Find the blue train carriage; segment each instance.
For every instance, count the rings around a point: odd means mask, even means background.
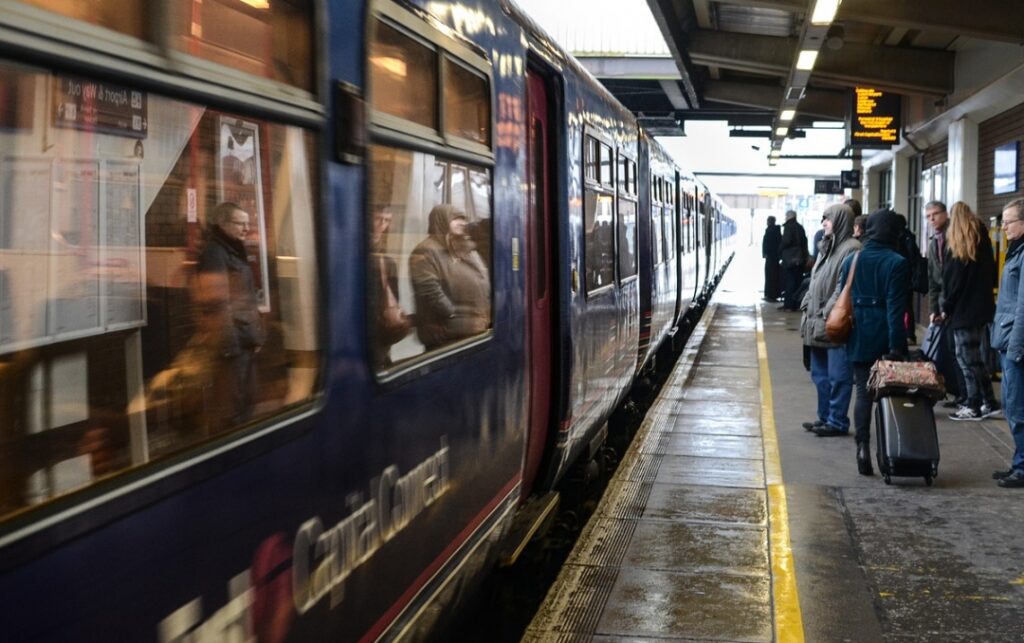
[[[558,294],[556,351],[559,358],[552,366],[555,396],[551,400],[547,448],[537,472],[535,490],[551,489],[576,461],[594,459],[606,436],[606,421],[628,391],[636,367],[640,317],[639,251],[637,236],[639,200],[646,187],[639,179],[639,131],[634,118],[577,62],[565,53],[534,23],[511,3],[502,5],[524,28],[528,49],[528,78],[533,94],[547,96],[548,161],[557,172],[550,173],[546,189],[552,195],[549,227],[557,272],[552,283]],[[535,136],[530,137],[530,149],[539,150]],[[531,428],[530,443],[540,440]],[[540,107],[529,118],[536,123]],[[531,350],[531,360],[537,361],[538,353]]]
[[[677,168],[665,150],[643,131],[641,137],[642,156],[646,162],[641,164],[641,178],[649,188],[641,201],[640,237],[641,321],[638,372],[654,366],[654,357],[675,326],[680,292],[680,272],[681,268],[677,208]]]
[[[458,594],[506,528],[519,500],[526,423],[522,176],[524,165],[522,31],[493,5],[431,4],[433,16],[390,2],[166,3],[166,18],[150,27],[147,2],[108,0],[97,5],[37,0],[2,4],[5,58],[0,64],[3,189],[0,232],[0,593],[9,598],[0,613],[9,640],[352,640],[419,635],[436,621],[440,599]],[[438,277],[424,264],[446,252],[458,262],[461,294],[447,317],[428,314]],[[204,268],[211,240],[238,228],[227,243],[240,257],[229,272]]]
[[[686,323],[693,315],[694,307],[700,294],[701,269],[700,264],[700,239],[698,231],[699,210],[698,201],[697,180],[693,174],[679,167],[677,174],[678,207],[677,211],[678,223],[678,242],[680,258],[678,279],[680,292],[676,318],[677,326]]]

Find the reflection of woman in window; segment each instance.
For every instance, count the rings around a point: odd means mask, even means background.
[[[484,332],[490,326],[490,286],[488,272],[472,241],[466,233],[466,215],[449,204],[434,206],[429,215],[428,238],[416,246],[410,258],[410,272],[416,299],[416,321],[418,338],[428,350],[459,339]]]
[[[374,211],[372,221],[370,263],[368,269],[368,286],[373,314],[370,323],[371,350],[374,367],[379,370],[389,367],[392,363],[389,352],[392,345],[402,340],[411,331],[411,323],[399,306],[398,297],[398,276],[396,260],[386,254],[386,236],[392,221],[392,212],[385,206]]]

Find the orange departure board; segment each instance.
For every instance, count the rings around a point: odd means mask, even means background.
[[[900,142],[901,100],[900,95],[865,87],[857,87],[852,90],[851,110],[848,129],[850,146],[855,148],[876,147],[889,147]]]

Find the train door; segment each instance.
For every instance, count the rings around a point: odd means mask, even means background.
[[[523,486],[525,494],[529,492],[541,463],[550,423],[550,413],[554,381],[552,377],[555,343],[553,326],[555,299],[552,231],[553,227],[551,202],[554,188],[551,177],[550,122],[548,108],[549,92],[543,77],[531,69],[528,74],[527,173],[528,191],[526,229],[527,239],[526,274],[528,313],[528,340],[530,383],[530,412]]]

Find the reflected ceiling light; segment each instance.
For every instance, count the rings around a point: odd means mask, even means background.
[[[787,136],[788,132],[788,127],[778,127],[775,131],[776,135],[780,137],[783,137]]]
[[[791,121],[795,116],[795,109],[785,109],[781,111],[779,118],[780,121]]]
[[[403,78],[407,76],[407,65],[405,61],[399,58],[386,56],[371,56],[370,61],[372,65],[380,69],[393,75],[398,76]]]
[[[797,59],[796,68],[800,70],[812,70],[815,64],[818,53],[816,50],[801,50]]]
[[[245,4],[257,9],[269,9],[269,0],[240,0]]]
[[[834,19],[841,1],[842,0],[816,0],[811,19],[812,24],[819,25],[826,25],[831,23]]]

